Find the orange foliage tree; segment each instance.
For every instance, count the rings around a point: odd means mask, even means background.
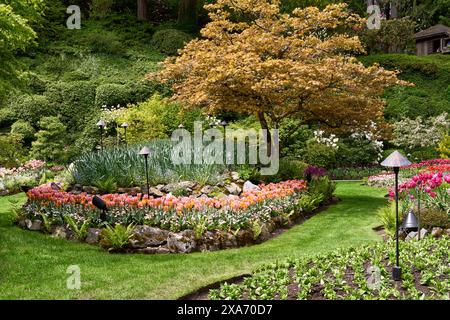
[[[397,78],[397,72],[386,70],[377,65],[366,67],[353,56],[365,52],[355,32],[362,30],[365,20],[356,15],[349,13],[345,4],[329,5],[322,11],[314,7],[296,9],[290,14],[280,12],[279,0],[217,0],[214,4],[206,5],[211,20],[201,31],[201,38],[189,42],[176,57],[169,57],[164,61],[162,70],[148,76],[173,85],[174,99],[189,107],[198,106],[206,108],[208,112],[229,111],[257,115],[263,128],[276,128],[284,117],[299,117],[305,121],[317,121],[336,131],[344,131],[354,129],[370,129],[377,120],[381,120],[385,103],[380,97],[388,86],[408,84]]]

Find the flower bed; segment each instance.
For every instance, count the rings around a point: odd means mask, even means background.
[[[29,160],[23,165],[19,167],[10,168],[6,168],[0,167],[0,195],[5,195],[17,193],[21,190],[21,187],[33,187],[39,184],[41,178],[44,173],[46,168],[46,164],[44,161],[36,160]]]
[[[284,262],[266,265],[255,271],[252,276],[245,278],[241,284],[222,284],[220,289],[210,291],[210,299],[230,300],[247,299],[253,300],[294,299],[302,300],[311,299],[385,300],[390,299],[449,299],[450,285],[450,268],[448,268],[448,252],[450,244],[450,239],[447,235],[439,239],[427,238],[420,241],[404,242],[400,244],[401,255],[400,266],[402,270],[402,282],[393,282],[391,274],[392,267],[395,262],[395,245],[393,241],[384,242],[369,246],[336,251],[310,259],[294,259]]]
[[[220,198],[198,197],[176,197],[170,194],[157,198],[148,198],[147,195],[109,194],[101,196],[108,208],[106,216],[101,220],[101,212],[92,205],[93,196],[86,193],[75,194],[54,189],[48,184],[32,189],[27,193],[28,201],[23,208],[23,214],[20,224],[31,229],[40,229],[44,229],[57,235],[63,233],[65,237],[71,236],[90,242],[96,242],[101,239],[99,235],[105,225],[132,226],[135,230],[128,232],[129,240],[122,248],[147,249],[152,252],[186,252],[198,250],[211,250],[263,241],[268,238],[273,230],[289,223],[294,219],[317,208],[323,201],[327,200],[323,194],[308,194],[306,183],[300,179],[272,184],[260,185],[255,189],[242,193],[241,196],[229,195]],[[157,245],[148,245],[154,237],[158,238]],[[118,247],[111,243],[104,243],[106,247]],[[97,234],[97,241],[91,241]],[[79,232],[83,228],[85,232]],[[120,232],[125,230],[114,230]]]

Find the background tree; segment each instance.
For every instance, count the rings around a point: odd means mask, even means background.
[[[25,50],[29,45],[33,43],[36,36],[35,31],[31,28],[31,23],[39,21],[43,6],[42,0],[4,0],[0,5],[0,59],[1,63],[0,70],[0,99],[18,83],[20,65],[16,57],[16,53]]]
[[[197,21],[197,0],[180,0],[179,2],[178,17],[178,24],[185,25],[195,25]]]
[[[32,148],[31,153],[34,158],[41,159],[51,162],[61,163],[63,161],[66,133],[66,127],[61,122],[58,117],[44,117],[39,121],[40,129],[35,135],[36,139],[32,144]]]
[[[148,5],[147,0],[137,0],[137,14],[138,20],[147,21],[149,20],[148,11]]]
[[[361,28],[364,22],[359,16],[348,13],[345,4],[329,5],[322,11],[314,7],[296,9],[290,14],[281,14],[279,8],[279,1],[259,0],[218,0],[217,3],[206,6],[212,21],[201,30],[202,39],[194,40],[187,44],[178,57],[165,59],[164,69],[157,74],[160,81],[171,83],[175,94],[174,98],[189,107],[198,106],[206,108],[209,113],[231,111],[256,115],[259,119],[262,128],[277,127],[282,119],[295,116],[306,122],[318,122],[335,131],[351,131],[356,128],[374,130],[373,121],[381,121],[385,103],[380,97],[386,87],[406,83],[397,79],[396,72],[388,71],[376,65],[365,67],[350,55],[363,52],[359,38],[351,33]]]

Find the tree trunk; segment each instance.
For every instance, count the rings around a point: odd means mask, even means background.
[[[147,21],[149,20],[148,11],[148,7],[147,0],[137,0],[137,16],[138,20],[143,21]]]
[[[178,24],[193,25],[197,24],[196,23],[197,15],[196,8],[197,10],[197,0],[180,0],[179,4],[178,17]]]
[[[271,155],[272,140],[271,133],[269,129],[267,121],[263,112],[259,112],[258,115],[258,116],[260,123],[262,129],[266,130],[267,134],[267,156],[270,157]]]

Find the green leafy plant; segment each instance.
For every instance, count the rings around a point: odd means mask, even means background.
[[[116,224],[113,228],[109,225],[106,225],[106,227],[102,232],[102,239],[100,243],[103,247],[108,249],[108,251],[118,251],[126,248],[129,244],[130,238],[131,240],[133,236],[134,224],[130,224],[126,227],[120,224]]]
[[[108,177],[106,178],[97,180],[94,184],[99,190],[101,193],[106,194],[114,193],[117,189],[117,184],[114,178],[112,177]]]
[[[86,219],[83,223],[79,224],[69,215],[64,215],[64,219],[68,225],[70,229],[75,235],[78,240],[82,241],[86,238],[88,229],[90,226],[91,221],[90,219]]]
[[[256,239],[258,238],[262,231],[262,226],[258,220],[252,220],[250,223],[250,227],[253,235],[253,239],[257,240]]]
[[[392,236],[394,235],[395,231],[396,218],[395,211],[395,203],[393,202],[386,206],[382,207],[377,211],[377,215],[380,221],[384,228],[387,235]]]

